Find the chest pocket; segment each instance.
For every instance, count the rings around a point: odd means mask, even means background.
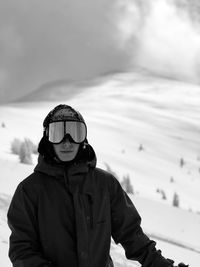
[[[105,192],[101,192],[103,193],[99,195],[95,198],[94,207],[94,221],[96,225],[100,225],[105,223],[107,222],[109,218],[110,210],[109,199],[106,193]]]
[[[102,225],[106,223],[110,218],[110,204],[108,195],[106,192],[100,191],[99,193],[94,196],[89,194],[84,196],[83,201],[84,209],[85,213],[85,217],[87,221],[88,225],[89,225],[93,228],[95,226]]]

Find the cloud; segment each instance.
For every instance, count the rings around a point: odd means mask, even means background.
[[[1,69],[0,67],[0,88],[2,88],[0,91],[0,98],[4,98],[4,97],[6,93],[6,91],[4,89],[6,82],[7,84],[8,78],[9,80],[8,73],[4,70],[6,69]]]
[[[11,25],[7,24],[8,25],[1,25],[0,30],[0,50],[1,64],[5,65],[9,65],[10,64],[22,55],[24,50],[23,43],[22,39],[17,31],[14,26],[15,25]]]
[[[56,0],[2,0],[0,3],[0,54],[2,57],[0,64],[0,69],[4,70],[11,78],[4,83],[5,87],[8,91],[12,91],[12,95],[23,94],[26,89],[28,91],[36,89],[42,84],[52,80],[67,79],[75,80],[80,79],[89,78],[110,70],[123,68],[123,53],[118,50],[118,46],[113,39],[113,32],[114,28],[110,18],[110,13],[114,1],[100,0],[86,0],[81,2],[76,0]]]
[[[132,61],[133,66],[139,66],[144,68],[159,75],[184,80],[195,82],[200,82],[198,70],[200,63],[200,35],[186,8],[180,11],[175,4],[170,1],[164,0],[146,1],[141,1],[139,6],[138,1],[126,1],[125,3],[120,0],[118,4],[119,19],[117,24],[119,32],[118,36],[123,49],[128,50]]]

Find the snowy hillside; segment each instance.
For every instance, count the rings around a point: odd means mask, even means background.
[[[0,181],[0,195],[6,197],[12,195],[19,181],[32,172],[34,165],[25,165],[19,163],[18,157],[10,153],[10,145],[14,138],[22,138],[27,137],[37,144],[42,134],[42,120],[49,110],[59,103],[69,104],[78,109],[83,115],[88,126],[88,140],[97,152],[98,166],[105,169],[109,167],[121,181],[124,175],[129,175],[135,192],[133,200],[143,217],[143,223],[145,231],[158,241],[158,245],[163,250],[163,254],[176,260],[189,262],[191,267],[197,267],[200,260],[200,245],[196,237],[200,235],[200,197],[199,193],[200,183],[200,140],[199,136],[200,130],[200,86],[145,76],[134,74],[118,74],[100,84],[79,93],[76,97],[59,99],[54,102],[42,102],[26,103],[21,102],[0,107],[0,124],[4,123],[6,127],[0,127],[0,162],[2,177]],[[9,232],[5,224],[5,215],[7,204],[0,208],[0,244],[1,258],[4,262],[3,266],[10,266],[6,256],[7,250],[7,240]],[[121,249],[113,245],[113,250],[116,266],[135,266],[127,262],[122,264],[124,260]],[[172,200],[175,192],[179,195],[181,209],[172,208]],[[162,200],[161,190],[165,193],[166,200]],[[36,155],[33,159],[35,165],[37,160]]]

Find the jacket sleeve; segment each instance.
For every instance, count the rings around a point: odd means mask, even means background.
[[[117,243],[121,243],[121,244],[125,250],[126,257],[131,260],[135,260],[139,262],[144,267],[168,267],[173,266],[172,263],[173,261],[166,259],[161,255],[161,251],[155,248],[156,242],[148,238],[144,233],[141,227],[141,218],[136,209],[134,205],[128,196],[124,191],[118,181],[113,177],[111,188],[111,210],[112,232],[112,236],[116,244]]]
[[[8,220],[8,225],[11,231],[10,239],[9,254],[10,259],[14,267],[53,267],[50,261],[44,258],[40,244],[37,223],[37,206],[27,193],[23,187],[22,182],[17,188],[11,202],[8,212],[7,216]]]

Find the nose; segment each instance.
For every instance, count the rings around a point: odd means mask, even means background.
[[[65,136],[62,142],[63,145],[67,147],[71,146],[71,144],[70,140],[68,136]]]

